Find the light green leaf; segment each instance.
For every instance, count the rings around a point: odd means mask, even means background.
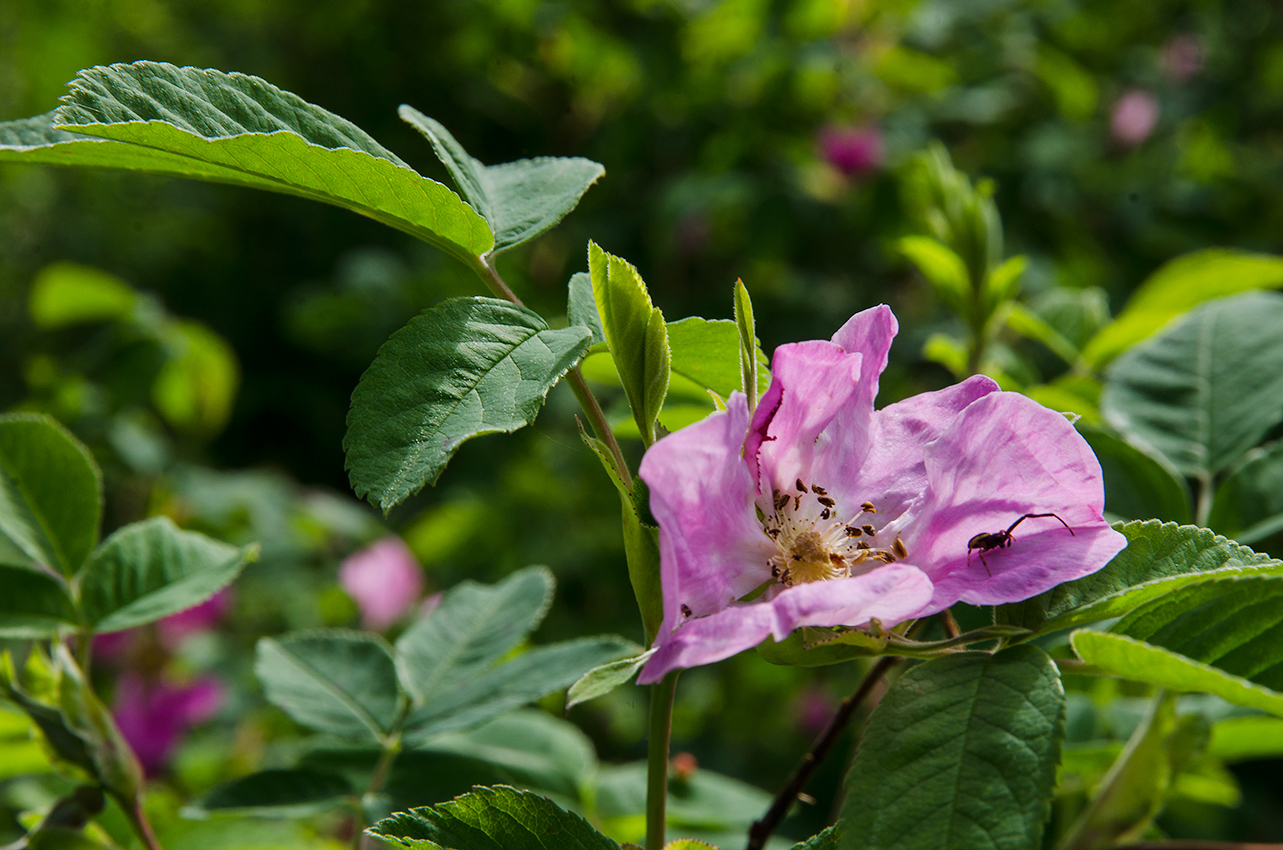
[[[1010,257],[989,271],[986,277],[984,287],[987,308],[991,313],[1004,303],[1015,297],[1019,293],[1021,278],[1027,266],[1027,258],[1021,255]]]
[[[562,642],[532,649],[497,667],[462,681],[455,681],[453,690],[439,695],[412,712],[406,724],[406,740],[416,746],[444,732],[474,727],[506,711],[528,704],[569,686],[590,669],[629,654],[635,645],[621,637],[603,636]]]
[[[33,283],[29,299],[29,311],[36,326],[43,329],[55,329],[86,322],[107,321],[131,317],[141,299],[139,294],[120,278],[99,269],[65,262],[55,262],[42,269]]]
[[[564,811],[545,798],[503,786],[493,788],[475,788],[473,792],[431,808],[420,808],[394,815],[379,822],[368,830],[370,834],[400,846],[412,848],[439,848],[443,850],[619,850],[619,845],[595,830],[579,816]]]
[[[1105,485],[1107,513],[1127,520],[1154,518],[1181,523],[1191,522],[1190,499],[1186,482],[1166,461],[1146,454],[1105,430],[1080,421],[1075,425],[1100,461]]]
[[[402,702],[390,647],[376,635],[342,630],[324,630],[290,634],[278,639],[262,638],[258,644],[255,670],[267,698],[301,724],[345,737],[382,742],[392,730]]]
[[[108,537],[90,557],[79,577],[80,604],[86,621],[98,633],[117,631],[148,623],[200,603],[234,580],[246,563],[256,556],[256,547],[237,548],[197,533],[178,529],[169,518],[161,516],[125,526]]]
[[[490,667],[525,639],[541,622],[551,602],[554,584],[552,574],[544,567],[530,567],[513,574],[497,584],[488,586],[466,580],[447,592],[435,610],[409,628],[396,642],[395,657],[402,686],[417,702],[430,701],[443,693],[448,693]]]
[[[724,399],[743,387],[743,368],[740,355],[741,343],[740,329],[733,320],[708,320],[697,317],[689,317],[667,325],[672,373],[687,379],[699,387],[712,390]],[[757,392],[759,396],[770,386],[770,375],[767,362],[755,339]]]
[[[700,767],[686,780],[670,779],[666,806],[668,825],[685,833],[698,830],[707,832],[745,830],[769,808],[773,798],[766,791],[736,779]],[[603,818],[616,818],[629,815],[643,815],[646,809],[647,767],[643,760],[626,764],[601,768],[598,774],[596,796],[598,811]]]
[[[995,654],[961,653],[912,667],[894,683],[872,715],[851,769],[839,844],[845,850],[955,850],[983,847],[999,850],[1024,850],[1039,846],[1055,777],[1063,728],[1064,694],[1054,662],[1038,648],[1023,645]]]
[[[1283,296],[1273,293],[1251,293],[1202,305],[1157,336],[1118,358],[1108,372],[1100,406],[1105,419],[1135,445],[1146,447],[1170,460],[1177,470],[1188,477],[1206,481],[1233,464],[1283,418],[1283,337],[1277,330],[1283,323]]]
[[[631,681],[656,650],[652,649],[642,652],[638,655],[601,665],[587,672],[568,689],[566,702],[566,709],[604,695]]]
[[[1208,525],[1223,534],[1246,544],[1252,544],[1265,539],[1283,530],[1283,442],[1275,442],[1255,449],[1246,454],[1241,463],[1228,474],[1217,489],[1208,520]]]
[[[146,62],[89,68],[79,73],[49,124],[44,116],[0,126],[0,159],[130,169],[215,181],[295,195],[347,208],[434,244],[470,264],[493,247],[493,237],[485,221],[444,185],[420,176],[352,123],[253,76]],[[91,141],[88,136],[112,141]]]
[[[308,768],[270,769],[251,774],[215,787],[183,810],[186,817],[204,818],[215,812],[228,812],[243,816],[282,818],[300,818],[333,811],[354,793],[350,783],[340,775]]]
[[[1227,762],[1234,762],[1258,759],[1272,759],[1283,757],[1283,719],[1267,716],[1240,716],[1223,719],[1213,725],[1208,754]]]
[[[1283,258],[1226,249],[1209,249],[1178,257],[1161,267],[1138,287],[1117,319],[1103,329],[1089,342],[1084,351],[1085,358],[1098,369],[1132,346],[1146,339],[1173,319],[1205,302],[1253,290],[1283,287]]]
[[[734,318],[739,335],[739,345],[741,380],[740,388],[747,395],[750,412],[755,408],[759,396],[758,381],[760,347],[756,335],[753,308],[749,294],[742,280],[737,279],[733,292]]]
[[[1279,572],[1283,564],[1205,529],[1151,520],[1114,524],[1128,539],[1128,546],[1101,570],[1087,577],[1063,584],[1029,600],[998,607],[1000,621],[1046,633],[1121,616],[1145,602],[1185,584],[1203,581],[1214,575],[1248,575]]]
[[[661,311],[653,306],[645,285],[635,268],[624,260],[607,253],[590,241],[588,253],[590,273],[594,295],[608,344],[635,419],[647,445],[654,440],[654,426],[668,389],[671,361],[666,328]]]
[[[538,710],[522,710],[506,714],[470,731],[449,733],[435,738],[415,751],[448,754],[482,761],[500,770],[508,781],[562,795],[573,800],[580,799],[597,769],[597,760],[592,741],[573,724]]]
[[[223,338],[201,323],[192,321],[174,321],[167,324],[164,341],[168,356],[152,387],[152,398],[157,410],[175,428],[196,434],[213,435],[222,430],[231,413],[240,378],[238,361],[232,348]]]
[[[77,624],[78,618],[66,585],[60,578],[52,574],[23,567],[0,565],[0,637],[18,638],[49,637],[56,634],[60,626]]]
[[[434,483],[462,442],[483,434],[514,431],[534,421],[550,389],[586,353],[591,337],[586,327],[551,330],[535,312],[499,299],[470,297],[450,299],[424,311],[386,341],[353,393],[344,443],[353,489],[387,511],[427,484]]]
[[[519,160],[499,165],[487,166],[469,155],[443,125],[407,105],[399,107],[399,115],[427,138],[469,202],[486,219],[495,235],[495,244],[491,253],[496,254],[529,240],[551,229],[575,207],[589,187],[605,173],[601,164],[582,158],[546,157]]]
[[[568,287],[568,295],[567,318],[570,325],[589,328],[591,334],[591,345],[596,345],[605,341],[605,335],[594,299],[590,275],[585,272],[578,272],[571,276]]]
[[[59,423],[46,415],[8,414],[0,416],[0,562],[18,565],[48,567],[66,576],[74,573],[97,542],[102,506],[102,475],[87,448]]]
[[[967,268],[961,257],[942,242],[928,236],[907,236],[899,240],[897,247],[904,256],[909,259],[945,302],[955,313],[964,316],[970,312],[970,284]]]
[[[1049,323],[1033,311],[1021,304],[1012,302],[1005,313],[1005,322],[1010,329],[1027,338],[1041,343],[1068,364],[1075,365],[1081,355],[1076,347]]]

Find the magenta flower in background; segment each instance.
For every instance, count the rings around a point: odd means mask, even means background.
[[[780,641],[798,626],[860,626],[877,617],[886,626],[949,608],[958,601],[986,605],[1018,601],[1098,570],[1126,545],[1102,517],[1104,497],[1099,463],[1066,418],[979,375],[938,392],[924,393],[876,411],[873,403],[897,324],[889,308],[882,306],[857,314],[829,340],[782,345],[773,356],[771,385],[750,418],[745,396],[733,393],[728,408],[658,441],[644,456],[639,473],[650,487],[651,509],[659,523],[664,619],[639,683],[655,682],[671,670],[710,663],[756,645],[769,635]],[[987,566],[967,548],[971,537],[1004,529],[1022,514],[1054,512],[1072,528],[1072,534],[1054,519],[1027,520],[1012,546],[987,553]],[[737,601],[764,587],[752,602]]]
[[[1126,147],[1135,147],[1147,139],[1156,127],[1160,113],[1160,108],[1156,99],[1150,93],[1137,89],[1133,89],[1124,93],[1116,102],[1112,110],[1110,126],[1112,135],[1115,141]]]
[[[1200,72],[1203,66],[1203,52],[1201,43],[1195,36],[1188,34],[1181,34],[1171,37],[1163,47],[1161,61],[1164,72],[1169,76],[1180,82],[1185,82]]]
[[[879,131],[872,127],[827,127],[819,132],[818,143],[823,159],[844,175],[849,177],[870,172],[881,166],[883,154],[883,141]]]
[[[363,625],[367,628],[381,631],[394,623],[416,605],[423,590],[423,572],[413,554],[400,537],[388,536],[345,558],[339,570],[339,583],[357,604],[362,616]]]
[[[164,770],[174,752],[191,728],[210,719],[222,705],[225,696],[223,687],[217,679],[207,676],[186,685],[179,685],[161,680],[147,680],[136,672],[126,671],[117,681],[113,710],[118,728],[135,753],[148,776],[155,776]]]
[[[232,599],[232,592],[229,586],[216,593],[204,602],[164,618],[157,623],[157,629],[161,641],[166,647],[173,649],[189,636],[212,630],[220,624],[231,609]]]

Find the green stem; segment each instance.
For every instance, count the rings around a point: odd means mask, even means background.
[[[137,798],[132,801],[117,799],[133,831],[148,850],[163,850],[156,838],[144,811],[141,799]]]
[[[1213,489],[1210,474],[1205,474],[1198,477],[1197,486],[1198,490],[1195,522],[1197,526],[1206,527],[1209,519],[1212,506]]]
[[[661,850],[666,842],[666,807],[672,712],[678,671],[668,673],[659,683],[652,686],[649,724],[646,823],[646,850]]]

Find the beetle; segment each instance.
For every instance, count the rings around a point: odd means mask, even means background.
[[[984,558],[984,552],[999,548],[1009,548],[1015,539],[1012,533],[1017,526],[1027,519],[1051,517],[1057,519],[1071,534],[1075,536],[1072,528],[1055,513],[1027,513],[1021,516],[1004,530],[990,533],[980,533],[973,536],[968,542],[968,567],[970,563],[971,552],[976,550],[987,572],[991,576],[993,576]]]

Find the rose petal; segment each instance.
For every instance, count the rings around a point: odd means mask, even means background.
[[[1024,600],[1058,584],[1096,572],[1126,545],[1125,538],[1103,520],[1104,493],[1099,463],[1088,445],[1062,414],[1056,413],[1017,393],[1000,392],[988,394],[967,407],[940,438],[926,447],[927,493],[916,511],[923,521],[905,528],[903,539],[909,550],[909,561],[925,571],[935,586],[934,599],[922,615],[944,610],[959,600],[982,606]],[[1025,513],[1056,513],[1072,530],[1072,534],[1054,517],[1027,519],[1013,532],[1015,540],[1010,547],[986,551],[985,562],[967,544],[976,534],[1000,532]]]
[[[831,341],[846,351],[863,355],[860,377],[860,387],[856,396],[857,404],[866,413],[871,412],[879,387],[879,377],[886,367],[892,342],[898,331],[898,323],[890,308],[884,304],[857,313],[834,334]]]
[[[413,554],[399,536],[387,536],[347,557],[340,567],[338,576],[340,585],[353,598],[361,612],[363,625],[369,629],[381,631],[394,623],[416,605],[423,590],[424,579],[422,570]]]
[[[889,626],[912,616],[930,600],[932,593],[931,582],[922,572],[912,567],[894,565],[849,578],[804,584],[782,590],[774,599],[734,605],[707,617],[689,619],[670,633],[662,632],[658,650],[647,663],[638,679],[639,684],[655,683],[670,671],[715,662],[757,645],[769,635],[781,642],[798,626],[861,625],[876,617]]]
[[[774,549],[757,519],[754,504],[756,486],[741,453],[749,419],[745,396],[735,393],[728,401],[728,409],[711,415],[656,442],[643,457],[639,473],[650,489],[650,507],[659,525],[665,618],[661,635],[683,619],[681,605],[686,605],[697,617],[720,610],[770,577],[768,562]]]

